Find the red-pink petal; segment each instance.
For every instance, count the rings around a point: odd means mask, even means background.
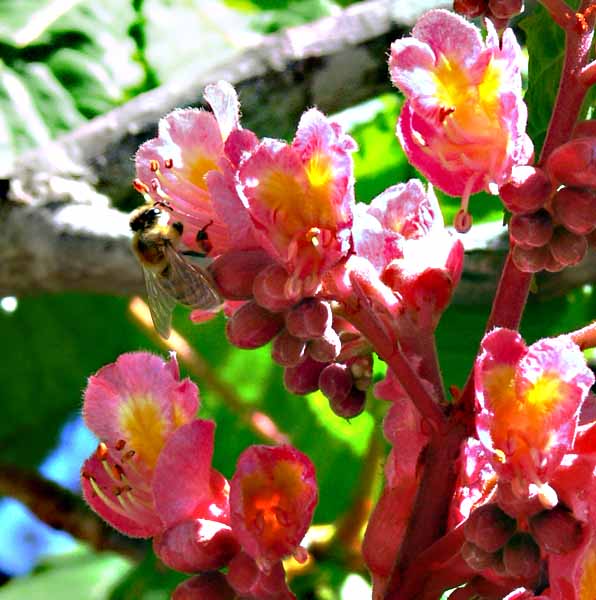
[[[241,454],[231,483],[230,500],[232,526],[245,552],[263,564],[272,564],[295,551],[309,527],[318,498],[314,467],[307,457],[291,446],[251,446]]]

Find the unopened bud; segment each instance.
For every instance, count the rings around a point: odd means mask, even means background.
[[[227,582],[225,575],[218,571],[213,571],[192,577],[181,583],[177,586],[172,595],[171,600],[233,600],[237,597],[234,591]]]
[[[332,318],[331,308],[328,302],[313,298],[307,298],[298,305],[293,307],[286,315],[286,326],[289,332],[296,337],[307,340],[317,338],[323,336],[326,330],[331,326]]]
[[[509,224],[510,237],[516,244],[525,248],[533,248],[545,246],[549,241],[553,234],[554,228],[551,216],[546,210],[541,210],[531,214],[514,214]]]
[[[541,567],[540,551],[538,546],[530,534],[518,532],[508,541],[503,550],[503,562],[507,574],[512,577],[521,578],[527,581],[532,581],[539,575]]]
[[[266,572],[258,567],[254,560],[241,551],[230,563],[227,575],[227,581],[240,597],[268,600],[285,600],[292,597],[286,585],[284,569],[281,562],[276,563]]]
[[[547,553],[562,554],[575,550],[582,543],[584,535],[582,524],[567,510],[559,505],[553,509],[544,511],[534,516],[530,521],[530,530],[539,546]]]
[[[575,138],[555,149],[550,155],[546,163],[546,169],[553,180],[564,185],[578,188],[587,187],[596,189],[596,137]]]
[[[173,569],[184,572],[191,573],[216,569],[225,566],[240,549],[239,545],[231,529],[228,525],[205,519],[195,519],[181,522],[167,529],[162,533],[154,537],[153,546],[155,553],[163,563]]]
[[[273,264],[260,271],[254,279],[253,290],[253,294],[256,301],[259,305],[273,312],[281,312],[291,307],[296,303],[296,299],[288,297],[286,293],[288,278],[288,273],[281,265]]]
[[[543,207],[550,195],[552,190],[552,185],[546,173],[541,169],[527,165],[514,167],[510,181],[499,189],[500,196],[507,209],[513,213],[531,213],[536,211]]]
[[[535,248],[524,248],[515,244],[512,251],[512,258],[513,262],[518,269],[523,272],[533,273],[538,272],[546,268],[551,258],[551,255],[547,246]]]
[[[283,327],[283,318],[281,315],[272,313],[257,304],[253,301],[245,304],[238,309],[227,322],[226,327],[226,334],[230,342],[237,347],[245,349],[253,349],[264,345],[270,341]]]
[[[366,400],[366,393],[353,387],[345,398],[334,397],[329,399],[329,406],[335,414],[346,419],[354,418],[364,411]]]
[[[347,365],[342,363],[332,363],[325,367],[320,374],[318,384],[321,391],[329,400],[334,400],[339,401],[347,398],[353,386],[353,379],[350,371]]]
[[[243,300],[252,298],[254,279],[261,270],[271,263],[271,258],[262,250],[232,250],[220,256],[209,266],[209,270],[222,295],[227,299],[236,300]]]
[[[338,335],[332,327],[329,327],[321,337],[311,340],[308,346],[309,355],[316,361],[327,363],[334,361],[341,351],[341,341]]]
[[[555,232],[549,245],[549,249],[554,259],[558,262],[566,266],[574,265],[580,262],[586,254],[588,246],[586,238],[583,236],[577,235],[560,227]]]
[[[503,547],[516,530],[516,521],[503,512],[495,503],[489,503],[481,506],[474,510],[465,523],[464,528],[464,534],[466,539],[487,552],[494,552]]]
[[[476,571],[481,571],[488,568],[492,568],[498,559],[495,552],[488,552],[468,541],[465,541],[461,548],[461,556],[470,568]]]
[[[299,395],[304,395],[318,390],[318,382],[321,371],[325,368],[326,364],[316,361],[308,356],[297,366],[286,368],[284,372],[284,382],[286,389],[292,393]]]
[[[285,367],[292,367],[297,365],[304,359],[306,350],[306,342],[293,336],[284,328],[273,342],[271,355],[274,361],[278,364]]]
[[[596,191],[592,191],[587,189],[577,189],[564,187],[555,194],[552,205],[556,219],[568,230],[578,235],[582,235],[592,232],[596,227]]]
[[[524,7],[523,0],[489,0],[488,5],[493,16],[499,19],[506,19],[508,20],[522,12]]]
[[[487,0],[454,0],[453,7],[454,12],[471,19],[485,14],[487,7]]]

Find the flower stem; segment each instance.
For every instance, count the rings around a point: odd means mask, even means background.
[[[564,65],[561,75],[558,93],[540,158],[539,164],[543,164],[553,150],[570,139],[588,89],[580,77],[582,70],[586,65],[589,59],[594,27],[594,18],[586,19],[582,17],[582,11],[589,12],[590,7],[594,6],[596,0],[583,0],[580,10],[564,28],[566,36]],[[551,5],[559,3],[552,0],[541,0],[547,9],[551,10]]]

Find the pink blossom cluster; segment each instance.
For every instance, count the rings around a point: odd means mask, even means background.
[[[238,96],[225,81],[206,87],[205,98],[212,110],[177,110],[160,121],[158,136],[142,145],[137,154],[135,187],[180,225],[183,248],[208,256],[208,277],[224,302],[227,339],[238,348],[253,349],[271,342],[271,358],[284,368],[284,384],[297,395],[321,390],[337,415],[351,419],[363,411],[372,380],[373,353],[387,363],[387,375],[373,387],[376,396],[390,403],[382,426],[391,448],[385,464],[385,484],[363,537],[363,556],[373,580],[373,598],[434,600],[455,587],[450,598],[592,600],[596,586],[596,401],[590,390],[595,380],[575,340],[567,334],[526,345],[518,332],[498,321],[517,325],[529,286],[528,272],[576,264],[594,235],[594,130],[590,121],[577,126],[575,137],[554,151],[543,167],[530,166],[534,147],[525,132],[526,108],[521,97],[520,50],[511,29],[501,34],[488,22],[486,37],[461,17],[440,9],[425,13],[409,36],[393,43],[389,65],[392,81],[407,96],[396,130],[408,158],[431,182],[427,185],[415,179],[389,187],[369,204],[355,203],[352,155],[357,144],[338,124],[313,108],[303,114],[292,142],[259,137],[240,125]],[[214,423],[196,417],[199,391],[191,381],[180,379],[174,356],[167,362],[146,353],[125,354],[90,378],[83,409],[88,426],[103,440],[83,468],[83,491],[92,509],[124,534],[153,538],[155,552],[168,567],[196,575],[177,588],[174,600],[253,598],[267,600],[293,598],[284,580],[283,557],[305,558],[299,545],[310,523],[317,499],[314,469],[308,458],[291,446],[255,446],[243,451],[230,482],[212,467]],[[433,333],[462,275],[463,243],[446,229],[432,185],[463,199],[456,227],[468,230],[467,198],[481,189],[500,194],[511,217],[512,255],[505,268],[509,279],[528,286],[505,308],[496,302],[467,387],[446,399]],[[496,20],[510,18],[519,2],[479,2]],[[197,309],[190,316],[197,322],[210,316]]]
[[[287,600],[295,597],[286,586],[281,560],[294,554],[305,557],[300,545],[310,523],[318,498],[314,467],[306,456],[291,446],[251,446],[242,453],[230,482],[212,466],[215,423],[195,417],[199,404],[198,387],[188,379],[181,380],[175,354],[166,362],[152,354],[138,352],[121,355],[115,363],[105,366],[90,378],[84,396],[83,414],[87,425],[101,440],[96,452],[84,463],[82,470],[82,493],[92,509],[120,532],[133,537],[153,538],[154,553],[170,568],[189,573],[213,572],[228,567],[227,576],[211,574],[206,581],[216,581],[225,594],[203,596],[214,600],[234,595],[261,600]],[[184,583],[174,597],[185,598],[186,591],[204,580],[198,575],[199,583],[193,580]]]

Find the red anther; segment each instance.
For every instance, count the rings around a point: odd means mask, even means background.
[[[149,162],[150,170],[153,172],[158,172],[159,170],[159,164],[157,160],[153,159],[152,158]]]
[[[110,469],[114,478],[120,480],[124,479],[124,471],[122,467],[118,464],[112,464],[111,466],[110,464]]]
[[[456,111],[454,107],[440,107],[439,112],[438,118],[441,123],[451,114]]]
[[[122,462],[125,462],[129,460],[136,454],[135,450],[130,449],[132,450],[127,451],[122,458]]]
[[[96,452],[96,455],[99,460],[102,461],[106,459],[108,455],[108,450],[107,446],[104,442],[100,442],[98,445]]]
[[[458,212],[455,217],[454,222],[454,228],[460,233],[467,233],[471,229],[473,220],[471,214],[466,210],[462,208]]]
[[[159,189],[160,185],[158,180],[155,178],[153,178],[150,183],[151,189],[155,192]]]
[[[170,169],[173,167],[173,159],[171,158],[167,158],[166,160],[165,158],[164,164],[165,168]]]
[[[122,439],[121,439],[117,441],[115,445],[115,449],[118,451],[120,451],[124,448],[126,444],[126,440]]]
[[[136,191],[142,194],[146,194],[149,193],[149,187],[139,179],[135,178],[133,181],[133,186]]]

